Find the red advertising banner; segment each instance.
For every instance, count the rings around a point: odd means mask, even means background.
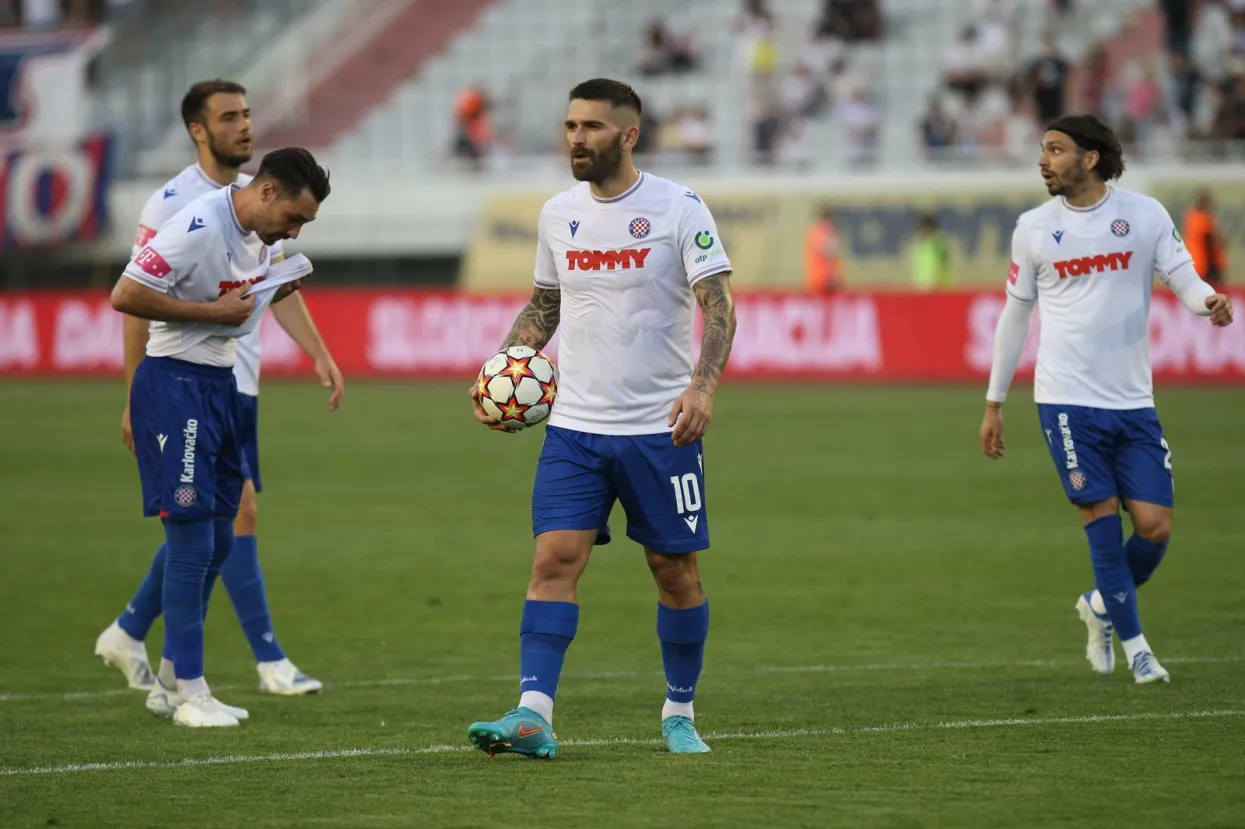
[[[737,297],[739,325],[728,373],[736,379],[807,380],[875,380],[905,382],[984,382],[989,372],[995,324],[1004,302],[1002,291],[931,294],[866,293],[824,297],[794,293],[748,294]],[[470,378],[504,337],[527,297],[396,289],[311,289],[303,293],[321,331],[346,377]],[[0,293],[0,376],[117,375],[122,369],[122,317],[111,309],[105,293]],[[1163,291],[1155,291],[1150,326],[1152,366],[1157,382],[1245,384],[1245,320],[1218,330]],[[309,375],[310,363],[269,314],[261,328],[264,377]],[[1036,355],[1040,323],[1036,316],[1018,376],[1031,377]],[[1232,301],[1245,309],[1245,295],[1236,294]],[[556,337],[549,350],[556,360]]]

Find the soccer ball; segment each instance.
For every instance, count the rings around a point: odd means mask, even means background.
[[[557,370],[555,365],[542,351],[522,345],[506,348],[493,355],[482,367],[477,382],[480,402],[486,413],[509,427],[521,429],[536,425],[548,417],[557,395]]]

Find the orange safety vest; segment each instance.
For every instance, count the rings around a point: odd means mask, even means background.
[[[1183,239],[1186,247],[1193,259],[1196,272],[1205,279],[1221,281],[1226,277],[1227,263],[1226,252],[1219,237],[1219,229],[1215,218],[1207,212],[1192,207],[1185,216]]]
[[[839,236],[836,229],[829,221],[819,220],[810,225],[805,235],[804,258],[806,287],[810,292],[821,293],[842,289],[843,273],[841,254],[838,245]]]

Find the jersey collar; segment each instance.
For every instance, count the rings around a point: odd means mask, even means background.
[[[242,235],[247,235],[248,231],[243,228],[237,215],[233,199],[234,188],[231,187],[225,194],[225,198],[231,218],[236,229]]]
[[[1095,211],[1105,205],[1111,197],[1115,189],[1108,185],[1107,191],[1103,198],[1098,202],[1093,205],[1086,207],[1078,207],[1068,204],[1065,198],[1061,196],[1060,199],[1062,206],[1071,211],[1076,212],[1086,213]]]
[[[640,174],[635,184],[627,190],[618,196],[606,199],[598,198],[593,194],[589,188],[589,193],[595,202],[604,204],[615,203],[623,200],[638,190],[645,180],[646,174],[640,170]]]

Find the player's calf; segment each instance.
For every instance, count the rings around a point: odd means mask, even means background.
[[[646,549],[645,553],[651,572],[658,587],[657,629],[667,687],[667,692],[662,711],[662,735],[673,753],[702,753],[711,750],[699,737],[694,725],[694,698],[703,663],[704,648],[709,626],[709,605],[701,583],[696,553],[665,555]]]
[[[1167,551],[1171,532],[1172,512],[1171,507],[1129,500],[1126,504],[1132,520],[1134,531],[1125,546],[1127,561],[1137,588],[1148,582],[1162,561]]]

